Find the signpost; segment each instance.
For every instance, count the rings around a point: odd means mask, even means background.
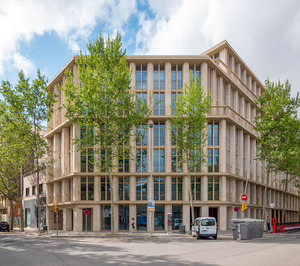
[[[236,218],[238,218],[239,207],[235,207],[234,210],[235,213],[236,211]]]
[[[148,211],[151,212],[155,212],[155,201],[149,201],[148,204]]]
[[[246,201],[248,198],[246,194],[243,194],[241,198],[242,198],[243,201]]]
[[[88,217],[90,214],[90,213],[87,209],[86,211],[85,209],[84,214],[86,217],[86,234],[88,231]]]
[[[273,204],[272,202],[270,205],[270,209],[271,207],[273,209],[275,206],[274,202]]]
[[[56,234],[58,237],[58,209],[57,204],[52,205],[54,206],[54,210],[56,217]]]

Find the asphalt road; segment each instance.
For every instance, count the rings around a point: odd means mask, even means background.
[[[216,240],[199,240],[190,237],[182,238],[155,238],[149,239],[148,237],[130,238],[126,237],[112,238],[101,238],[97,237],[87,238],[61,238],[39,237],[0,233],[0,265],[40,265],[147,265],[300,265],[300,232],[294,233],[272,235],[268,235],[263,239],[259,239],[248,241],[235,241],[229,236],[221,236]]]

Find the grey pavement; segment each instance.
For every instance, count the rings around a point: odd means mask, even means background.
[[[207,239],[205,240],[198,240],[190,236],[155,236],[151,238],[147,235],[135,234],[128,236],[128,234],[118,235],[114,237],[103,237],[104,235],[93,236],[76,235],[78,236],[56,238],[47,236],[38,236],[13,232],[11,233],[0,233],[0,265],[110,265],[300,265],[300,232],[296,232],[273,235],[274,234],[266,234],[264,238],[246,241],[234,241],[229,233],[220,234],[218,240]]]

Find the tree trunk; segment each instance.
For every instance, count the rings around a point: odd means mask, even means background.
[[[39,178],[39,161],[37,156],[36,161],[36,168],[37,172],[36,185],[37,204],[37,224],[38,232],[40,232],[40,225],[41,221],[40,223],[41,214],[40,205],[39,188],[39,183],[40,185]]]
[[[267,192],[269,180],[270,171],[270,167],[268,165],[267,170],[267,175],[265,188],[264,192],[264,196],[263,211],[263,216],[264,224],[266,224],[266,214],[267,198]]]
[[[283,205],[284,209],[283,211],[283,215],[282,219],[283,223],[285,223],[286,215],[285,217],[286,211],[286,201],[287,195],[288,179],[288,173],[286,173],[285,186],[285,188],[283,200]]]
[[[194,219],[195,221],[194,212],[193,201],[193,197],[191,187],[191,179],[190,172],[188,169],[188,175],[190,184],[189,185],[189,190],[190,204],[191,208],[192,220],[192,225],[194,225]]]
[[[13,199],[10,199],[11,209],[11,217],[10,226],[10,230],[13,230],[14,226],[14,208]]]
[[[114,187],[112,173],[110,168],[109,170],[110,185],[111,195],[111,233],[114,234]]]
[[[20,230],[22,231],[20,232],[24,232],[24,211],[22,203],[22,201],[20,201],[19,204],[20,204],[21,216],[21,225],[19,226],[21,226]]]

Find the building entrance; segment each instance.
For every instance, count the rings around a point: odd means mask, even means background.
[[[137,230],[146,231],[147,231],[147,205],[137,205]]]
[[[119,230],[129,230],[129,206],[127,205],[119,205]]]
[[[209,210],[209,217],[215,217],[215,218],[218,224],[218,208],[212,207],[210,207]]]
[[[87,210],[90,212],[90,215],[87,216],[87,229],[88,231],[92,231],[92,218],[93,214],[92,212],[92,208],[87,208],[87,209],[83,209],[82,212],[82,220],[83,218],[82,222],[83,228],[82,226],[82,231],[86,231],[86,215],[84,215],[84,212]]]
[[[164,226],[165,210],[165,206],[163,205],[158,205],[155,207],[155,211],[154,226],[154,230],[161,231],[162,231],[166,228]]]

